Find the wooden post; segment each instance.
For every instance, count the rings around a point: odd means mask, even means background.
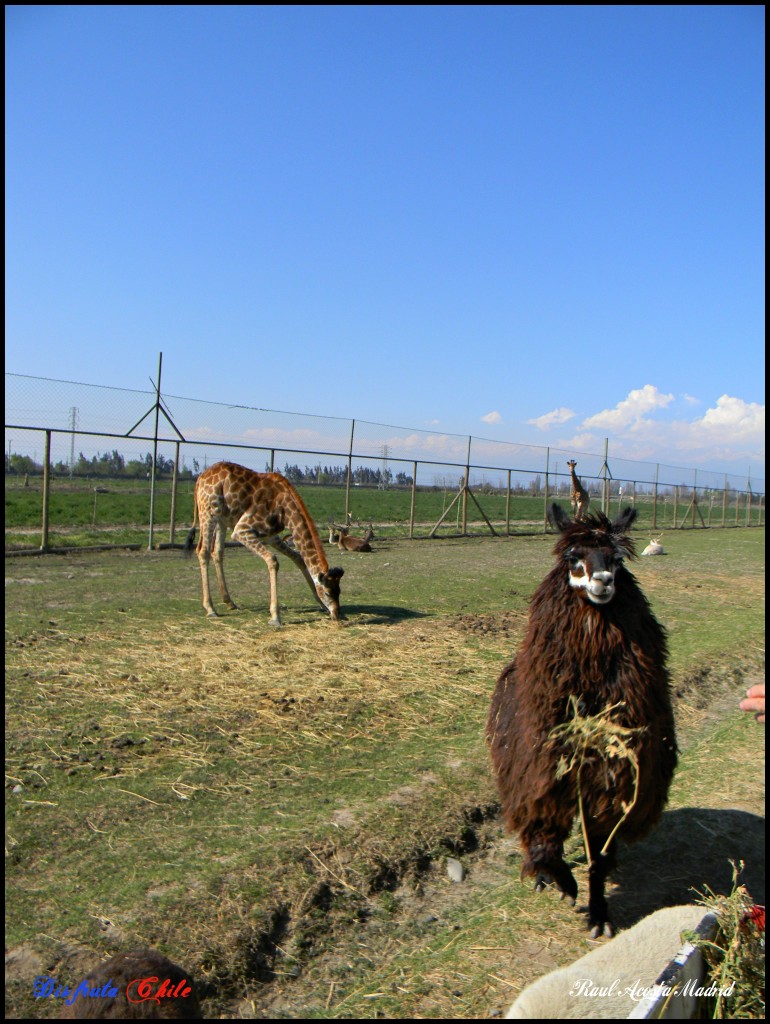
[[[673,528],[676,529],[677,527],[677,513],[678,499],[679,489],[678,485],[675,485],[674,490],[673,520]]]
[[[693,489],[692,505],[691,522],[691,527],[694,528],[695,526],[695,513],[697,501],[697,470],[694,470]]]
[[[345,510],[345,522],[349,524],[350,520],[349,516],[350,510],[350,493],[352,474],[352,453],[354,441],[355,422],[354,418],[351,423],[351,428],[348,459],[346,483]]]
[[[722,509],[722,527],[724,528],[726,525],[726,520],[728,485],[727,476],[725,473],[725,479],[724,483]]]
[[[510,510],[511,488],[511,472],[510,468],[507,472],[506,510],[506,535],[510,535]]]
[[[655,473],[655,477],[653,489],[653,517],[652,528],[654,532],[657,527],[657,511],[658,489],[659,464],[656,464]]]
[[[46,552],[50,549],[48,543],[49,525],[50,480],[50,461],[51,439],[51,429],[46,429],[45,434],[44,461],[43,470],[42,521],[41,543],[40,548],[41,552]]]
[[[416,492],[417,462],[413,461],[413,478],[411,490],[410,512],[409,535],[410,539],[413,539],[414,531],[415,502]]]
[[[175,447],[175,457],[172,484],[171,497],[169,540],[170,545],[174,543],[175,533],[176,500],[177,496],[178,477],[180,446],[180,442],[177,441]]]
[[[470,461],[472,437],[469,435],[466,463],[465,475],[462,496],[462,534],[467,535],[467,497],[469,484]]]
[[[150,490],[150,520],[149,529],[148,550],[152,550],[154,542],[154,514],[156,473],[158,438],[159,415],[160,409],[160,396],[162,361],[162,351],[159,355],[158,377],[156,387],[156,395],[154,429],[153,438],[153,455],[151,471]]]
[[[548,517],[549,473],[550,463],[550,448],[547,446],[546,451],[545,488],[544,493],[544,508],[543,533],[547,533]],[[558,480],[557,482],[557,497],[558,495]]]

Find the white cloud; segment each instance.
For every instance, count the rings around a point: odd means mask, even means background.
[[[502,422],[502,418],[499,412],[493,411],[481,417],[481,421],[488,424],[496,424]]]
[[[715,407],[708,409],[700,421],[695,421],[694,426],[699,427],[714,436],[714,440],[722,439],[727,432],[734,439],[742,439],[753,442],[760,443],[765,431],[765,407],[755,403],[747,403],[738,398],[723,394],[718,400]]]
[[[576,413],[570,409],[564,407],[560,407],[537,418],[528,420],[527,423],[536,427],[541,430],[545,430],[553,426],[564,423],[575,417]]]
[[[646,384],[642,388],[630,391],[627,397],[616,405],[614,409],[605,410],[585,419],[582,424],[583,428],[619,431],[638,423],[643,420],[644,415],[656,409],[665,408],[675,397],[671,394],[662,394],[654,385]]]
[[[716,459],[726,462],[764,463],[765,406],[732,396],[723,395],[701,416],[690,419],[648,415],[644,413],[659,413],[669,405],[673,396],[662,394],[651,384],[641,389],[634,390],[612,410],[607,410],[584,419],[574,437],[560,439],[556,444],[562,449],[598,453],[604,436],[609,437],[611,457],[642,461],[708,465]],[[602,427],[602,433],[590,433],[592,428]]]

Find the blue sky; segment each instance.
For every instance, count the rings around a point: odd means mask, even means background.
[[[165,394],[595,452],[609,435],[616,456],[730,471],[764,473],[764,7],[756,5],[620,6],[81,6],[6,6],[6,368],[9,372],[144,389],[162,351]]]

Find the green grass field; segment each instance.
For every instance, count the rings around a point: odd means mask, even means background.
[[[6,560],[7,781],[6,786],[6,948],[12,952],[6,1010],[8,1018],[56,1016],[55,1003],[32,1000],[32,978],[48,972],[72,984],[103,956],[144,943],[159,948],[203,981],[207,1017],[484,1017],[503,1010],[528,980],[588,950],[584,917],[519,879],[520,849],[501,829],[482,733],[494,681],[521,641],[531,592],[551,565],[552,537],[531,537],[376,541],[372,555],[329,550],[330,563],[343,565],[343,622],[335,625],[317,609],[301,576],[288,564],[279,573],[283,630],[268,627],[268,583],[264,565],[243,549],[228,549],[225,565],[237,610],[208,621],[201,608],[199,565],[176,551],[87,553]],[[666,532],[666,557],[642,559],[632,567],[669,634],[682,759],[664,822],[652,837],[624,853],[609,894],[614,918],[622,928],[665,903],[692,900],[691,888],[729,886],[729,857],[745,859],[752,893],[764,886],[764,730],[736,708],[741,694],[763,666],[763,530]],[[569,845],[582,894],[586,869],[577,833]],[[446,878],[446,858],[460,858],[468,874],[460,885]]]
[[[144,480],[55,478],[51,484],[48,545],[52,548],[111,544],[147,546],[149,537],[150,483]],[[650,495],[639,496],[635,503],[639,513],[637,529],[655,533],[678,526],[733,526],[758,525],[763,522],[763,511],[758,503],[748,511],[744,499],[725,508],[703,496],[696,514],[688,500],[676,501],[667,493],[654,506]],[[542,531],[545,514],[545,497],[512,493],[509,501],[505,492],[477,492],[465,502],[465,528],[468,533],[491,535],[485,516],[498,534],[522,534]],[[381,537],[409,536],[412,498],[411,489],[351,488],[350,507],[355,528],[362,532],[372,522]],[[7,476],[5,495],[6,550],[28,550],[40,547],[42,527],[42,479],[31,477],[26,486],[19,476]],[[437,532],[440,537],[463,533],[463,504],[456,492],[422,487],[415,494],[413,536],[426,538],[443,518]],[[185,479],[178,483],[173,538],[171,526],[171,480],[161,478],[156,485],[154,509],[154,544],[182,541],[193,517],[193,481]],[[337,523],[345,522],[346,494],[343,487],[302,486],[298,489],[322,534],[333,518]],[[620,509],[620,499],[613,497],[610,512],[615,515]],[[560,495],[559,501],[568,508],[568,496]]]

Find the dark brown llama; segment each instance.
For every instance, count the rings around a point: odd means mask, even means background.
[[[552,504],[548,518],[560,534],[553,551],[559,560],[532,597],[527,635],[514,661],[503,670],[494,692],[486,729],[506,827],[519,833],[525,854],[521,876],[535,876],[538,891],[550,882],[574,902],[578,885],[563,858],[563,845],[579,812],[578,775],[589,860],[589,925],[593,936],[613,934],[604,891],[606,876],[615,863],[616,838],[602,851],[629,804],[634,804],[617,835],[630,842],[643,837],[660,818],[678,758],[668,675],[666,636],[632,574],[623,565],[623,557],[636,557],[629,531],[637,512],[627,507],[613,523],[600,512],[574,522],[559,505]],[[633,759],[607,759],[595,750],[577,769],[557,779],[559,760],[572,754],[564,740],[552,736],[553,729],[571,720],[570,697],[576,698],[580,717],[598,716],[613,704],[612,721],[623,727],[639,730],[629,742],[638,764],[636,801]]]
[[[100,964],[83,979],[67,998],[59,1014],[59,1019],[204,1019],[192,976],[161,954],[152,949],[139,949],[116,955]],[[67,1005],[73,994],[77,997]]]

